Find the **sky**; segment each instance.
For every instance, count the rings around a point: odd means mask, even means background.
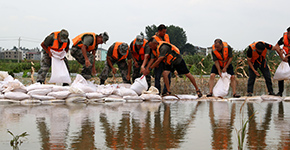
[[[69,33],[69,38],[72,39],[78,35],[85,32],[90,32],[101,33],[105,31],[109,33],[109,41],[105,44],[98,46],[106,49],[116,41],[129,43],[141,32],[145,33],[145,26],[164,24],[167,26],[172,25],[181,27],[186,32],[187,38],[187,42],[196,46],[205,47],[211,46],[216,38],[220,38],[225,41],[235,49],[240,50],[245,48],[254,41],[263,41],[275,45],[290,25],[289,12],[290,4],[290,0],[187,0],[147,0],[145,1],[131,0],[56,0],[0,0],[0,47],[10,49],[14,46],[18,46],[18,40],[20,37],[20,47],[32,48],[39,47],[44,38],[52,32],[67,29]]]

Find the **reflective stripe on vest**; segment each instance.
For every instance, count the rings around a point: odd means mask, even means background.
[[[127,58],[127,57],[129,53],[129,49],[128,47],[126,55],[123,55],[119,60],[118,57],[118,47],[124,42],[115,42],[115,44],[113,50],[113,55],[112,56],[115,60],[120,61]]]
[[[133,56],[137,61],[142,60],[143,61],[144,60],[145,52],[145,46],[147,42],[147,40],[145,39],[143,39],[143,44],[141,48],[140,47],[138,54],[136,51],[135,47],[136,39],[133,41],[133,45],[132,52],[133,50],[132,54]]]
[[[290,47],[289,40],[287,34],[287,32],[285,32],[283,36],[283,40],[284,44],[283,48],[286,53],[286,56],[289,52]]]
[[[50,33],[54,35],[53,38],[54,42],[53,40],[53,45],[48,47],[49,52],[50,50],[51,49],[52,49],[59,52],[63,51],[67,46],[68,43],[66,42],[63,43],[61,47],[59,47],[58,34],[61,32],[60,31],[56,32]]]
[[[174,45],[164,41],[160,41],[157,47],[155,54],[156,57],[158,58],[160,54],[160,47],[164,44],[166,44],[170,46],[171,48],[171,52],[166,54],[164,61],[166,64],[171,65],[172,62],[176,60],[177,57],[176,56],[180,54],[180,52],[178,48]],[[154,50],[152,51],[153,53],[154,55]]]
[[[96,38],[95,36],[96,34],[92,32],[85,32],[87,33],[83,33],[79,35],[73,39],[72,38],[73,44],[73,46],[77,46],[77,47],[81,48],[83,45],[82,41],[84,36],[88,35],[92,35],[94,39],[93,44],[87,47],[87,51],[91,51],[95,49],[96,49]]]
[[[158,42],[163,41],[162,38],[158,37],[160,36],[154,35],[153,38]],[[169,35],[167,34],[165,34],[164,37],[164,41],[167,41],[165,42],[170,43]]]
[[[258,54],[256,47],[256,44],[259,42],[255,42],[255,43],[250,44],[250,46],[252,49],[252,57],[251,61],[254,65],[254,63],[257,59],[257,61],[260,65],[263,60],[264,59],[265,59],[267,51],[267,48],[264,49],[261,55]],[[264,42],[263,42],[264,44],[266,43]]]
[[[229,59],[228,56],[228,44],[225,42],[223,42],[223,58],[221,55],[216,49],[214,45],[212,47],[214,53],[218,60],[221,67],[225,67],[225,66],[227,63]]]

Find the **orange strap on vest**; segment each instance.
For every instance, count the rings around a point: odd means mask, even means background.
[[[286,56],[289,52],[290,47],[289,40],[287,34],[287,32],[285,32],[283,36],[284,45],[283,48],[286,53]]]
[[[171,65],[171,64],[177,57],[175,56],[180,54],[180,53],[179,49],[174,45],[164,41],[160,41],[158,46],[157,47],[155,54],[154,54],[154,50],[152,51],[155,56],[158,58],[160,54],[160,47],[164,44],[166,44],[170,46],[171,48],[171,52],[166,54],[164,61],[166,64]]]
[[[164,37],[164,41],[167,41],[165,42],[170,43],[169,35],[167,34],[165,34]],[[155,35],[154,34],[153,39],[154,37],[157,42],[163,41],[162,38],[158,37],[160,36]]]
[[[118,47],[124,42],[115,42],[115,43],[113,51],[113,55],[112,56],[115,60],[120,61],[127,58],[127,57],[129,53],[129,49],[128,47],[126,55],[123,55],[119,60],[118,57]]]
[[[267,52],[267,48],[264,49],[261,55],[258,54],[256,47],[256,44],[259,42],[255,42],[255,43],[250,44],[250,46],[252,49],[252,57],[251,61],[254,65],[254,63],[257,59],[257,61],[260,65],[263,60],[264,59],[265,59]],[[264,42],[263,42],[264,44],[266,43]],[[266,66],[266,61],[265,64]]]
[[[221,67],[225,67],[225,66],[227,63],[229,59],[228,56],[228,44],[225,42],[223,42],[223,58],[221,55],[216,49],[214,45],[212,47],[214,53],[218,60]]]
[[[96,38],[95,36],[96,34],[92,32],[85,32],[87,33],[83,33],[79,35],[73,39],[72,38],[73,44],[73,46],[77,46],[77,47],[81,48],[83,45],[82,41],[84,36],[88,35],[92,35],[94,39],[94,40],[93,44],[87,47],[87,51],[91,51],[95,49],[96,47]]]
[[[66,42],[63,43],[61,47],[59,47],[58,35],[60,32],[61,31],[57,31],[57,32],[50,33],[54,35],[53,41],[53,45],[48,47],[49,52],[50,50],[50,49],[60,52],[64,50],[67,46],[68,43]]]
[[[145,52],[145,46],[147,42],[147,40],[145,39],[143,39],[143,44],[138,53],[137,53],[135,48],[136,38],[133,42],[133,48],[132,49],[133,53],[132,51],[133,56],[137,61],[142,60],[143,61],[144,60]]]

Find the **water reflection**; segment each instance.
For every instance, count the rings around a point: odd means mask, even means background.
[[[0,105],[0,144],[2,149],[11,149],[8,141],[12,139],[7,133],[6,129],[9,128],[12,132],[21,133],[26,130],[29,134],[28,141],[21,145],[20,149],[80,149],[84,150],[89,149],[187,149],[193,142],[197,149],[216,149],[237,149],[237,134],[235,129],[240,129],[239,125],[242,119],[249,119],[245,145],[246,149],[290,149],[290,118],[289,111],[290,103],[286,102],[269,102],[265,103],[249,102],[245,104],[242,102],[226,102],[214,101],[210,102],[184,101],[178,101],[169,103],[105,103],[92,105],[78,104],[56,105],[23,106],[13,105]],[[243,112],[244,116],[240,113],[241,107],[245,108]],[[197,141],[193,141],[194,137],[199,137]],[[209,145],[204,145],[204,141],[208,141]],[[197,134],[201,132],[203,135]]]

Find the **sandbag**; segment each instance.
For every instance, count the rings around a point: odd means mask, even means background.
[[[51,92],[46,95],[48,96],[52,96],[56,98],[57,99],[63,99],[67,98],[70,93],[69,91],[59,91],[57,92]]]
[[[177,95],[177,97],[178,97],[182,100],[194,100],[198,99],[198,96],[196,95]]]
[[[290,68],[288,62],[286,62],[282,61],[279,65],[278,68],[277,68],[273,78],[273,80],[286,80],[290,79]]]
[[[26,87],[17,79],[13,79],[13,77],[11,81],[11,77],[10,79],[9,76],[3,80],[7,83],[4,83],[3,87],[6,88],[2,91],[5,92],[10,92],[16,89],[21,89],[26,92]],[[8,80],[5,79],[9,78]]]
[[[88,81],[82,76],[78,74],[77,75],[75,79],[71,85],[70,87],[70,91],[75,91],[72,93],[76,93],[76,89],[80,90],[77,93],[83,92],[84,93],[89,93],[96,92],[97,90],[97,88],[92,82]]]
[[[143,94],[139,97],[145,98],[143,99],[149,101],[154,101],[158,100],[161,101],[162,99],[163,98],[159,95],[151,94]]]
[[[7,77],[9,76],[8,72],[6,71],[0,71],[0,81],[2,81]]]
[[[51,100],[57,99],[56,98],[52,96],[42,95],[31,95],[31,98],[44,101]]]
[[[101,93],[93,92],[95,93],[86,93],[86,97],[89,99],[99,99],[104,97],[106,96]]]
[[[124,96],[123,98],[126,100],[142,100],[143,102],[144,98],[143,97],[137,96]]]
[[[75,93],[71,93],[70,96],[69,94],[67,98],[74,97],[86,97],[86,94],[84,93],[77,94]]]
[[[146,79],[146,78],[143,74],[140,78],[136,78],[134,82],[131,86],[130,88],[135,91],[138,95],[142,94],[142,91],[146,90],[145,91],[148,89],[148,85]]]
[[[138,96],[136,92],[134,90],[122,87],[120,88],[114,89],[116,90],[112,93],[114,94],[122,97],[127,96]]]
[[[263,101],[282,101],[283,99],[283,97],[270,95],[262,95],[261,98]]]
[[[52,91],[52,89],[34,89],[36,90],[32,90],[27,93],[27,94],[31,96],[32,95],[46,95]]]
[[[46,84],[34,83],[36,84],[32,84],[26,87],[27,91],[31,91],[37,89],[52,89],[54,85],[50,84]]]
[[[170,95],[162,97],[163,100],[179,100],[179,98],[175,96]]]
[[[62,86],[54,85],[52,89],[53,92],[60,91],[69,91],[70,87],[68,86]]]
[[[231,75],[225,72],[222,73],[222,78],[219,79],[213,89],[213,96],[220,97],[218,96],[222,97],[225,97],[228,93],[230,83],[230,79]]]
[[[142,94],[159,94],[159,91],[156,87],[152,86],[151,86],[148,91],[142,91]]]
[[[103,85],[102,85],[98,86],[98,87],[96,91],[103,94],[104,95],[111,95],[115,90],[117,88],[111,85],[105,85],[107,86]]]
[[[4,95],[4,96],[6,99],[19,100],[28,99],[31,97],[29,95],[21,92],[6,92]]]
[[[52,54],[51,61],[51,79],[50,77],[49,83],[71,83],[71,80],[70,75],[67,68],[64,60],[63,59],[65,55],[63,56],[62,56],[63,54],[62,53],[66,53],[65,51],[57,52],[56,52],[53,50],[51,50]]]

